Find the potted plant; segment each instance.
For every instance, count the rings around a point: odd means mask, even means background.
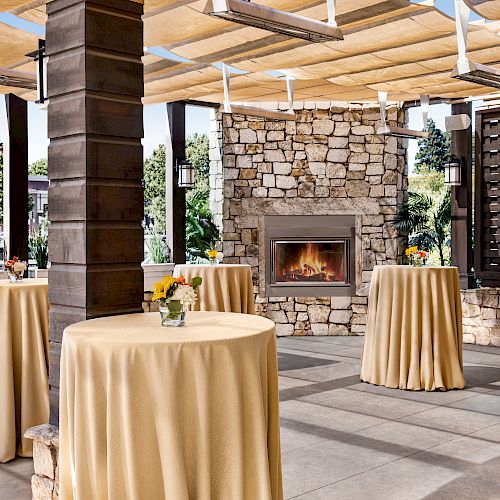
[[[173,273],[175,265],[171,260],[171,253],[166,241],[166,236],[157,232],[153,229],[146,228],[145,233],[146,255],[146,260],[142,265],[144,272],[144,291],[149,292],[153,291],[155,282],[161,280],[165,275]]]
[[[37,268],[35,272],[35,278],[48,278],[48,235],[45,225],[43,224],[31,232],[28,242],[30,252],[32,257],[37,262]]]

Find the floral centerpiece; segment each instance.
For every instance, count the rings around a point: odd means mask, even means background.
[[[194,305],[196,301],[196,291],[202,283],[202,277],[195,277],[188,281],[182,276],[176,278],[168,274],[163,280],[156,282],[154,287],[152,300],[159,303],[161,322],[162,326],[173,326],[175,327],[184,326],[185,322],[185,314],[189,306]]]
[[[214,249],[207,250],[207,255],[211,264],[217,264],[221,262],[222,262],[223,257],[223,253],[218,250],[214,248]]]
[[[410,264],[414,266],[419,267],[426,264],[428,256],[427,252],[420,250],[417,246],[413,246],[406,249],[405,253],[407,257]]]
[[[9,277],[9,280],[14,283],[22,281],[25,270],[26,270],[27,264],[25,261],[20,261],[18,257],[14,256],[13,258],[8,260],[4,262],[4,267]]]

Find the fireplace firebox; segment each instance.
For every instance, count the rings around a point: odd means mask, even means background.
[[[265,216],[266,270],[266,292],[268,296],[348,296],[353,294],[354,278],[354,216]]]

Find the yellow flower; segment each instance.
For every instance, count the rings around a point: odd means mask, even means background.
[[[166,298],[166,294],[163,282],[157,282],[154,284],[152,301],[157,301]]]
[[[218,252],[219,254],[218,250],[214,249],[207,251],[207,256],[208,254],[209,258],[213,259],[217,258]]]
[[[418,252],[418,248],[417,246],[414,246],[407,248],[405,251],[406,256],[410,256]]]

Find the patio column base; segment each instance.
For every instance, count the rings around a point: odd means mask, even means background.
[[[25,434],[25,437],[33,440],[33,452],[34,474],[31,481],[32,489],[32,496],[33,500],[57,500],[59,488],[58,460],[59,442],[59,428],[50,424],[45,424],[28,429]]]

